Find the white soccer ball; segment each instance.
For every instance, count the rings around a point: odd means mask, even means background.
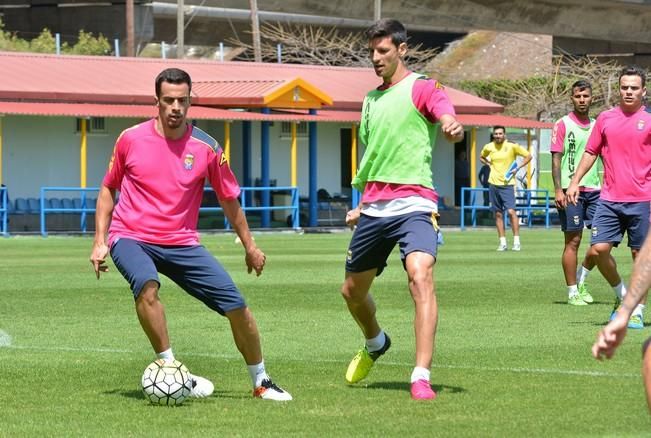
[[[142,376],[142,389],[146,397],[152,404],[165,405],[180,405],[189,397],[192,388],[192,384],[189,372],[185,365],[178,361],[166,361],[162,359],[157,360],[148,365]]]

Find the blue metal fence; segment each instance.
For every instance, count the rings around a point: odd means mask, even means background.
[[[63,187],[42,187],[40,191],[40,230],[43,237],[47,237],[46,216],[49,213],[75,213],[80,214],[80,230],[83,234],[87,232],[87,213],[95,213],[95,204],[89,201],[88,193],[95,193],[99,192],[99,188]],[[73,202],[72,205],[61,203],[61,205],[49,203],[46,192],[73,192],[79,195],[78,202]]]
[[[47,214],[58,213],[71,214],[80,214],[80,232],[87,233],[87,214],[95,212],[95,204],[88,195],[99,192],[99,188],[61,187],[42,187],[40,193],[40,230],[43,237],[47,237],[47,224],[46,220]],[[291,218],[292,228],[296,229],[300,227],[299,210],[299,193],[297,187],[241,187],[241,197],[240,202],[245,215],[249,212],[259,212],[279,210],[288,211]],[[287,193],[290,198],[290,204],[267,206],[254,206],[254,197],[256,192],[272,192],[277,193]],[[59,200],[62,202],[53,202],[57,198],[48,198],[48,195],[54,192],[72,192],[79,195],[78,202],[72,203],[67,199]],[[6,232],[6,188],[0,193],[4,198],[0,211],[3,221],[3,231]],[[223,211],[221,207],[201,207],[199,212],[219,212]],[[224,225],[226,229],[231,229],[230,223],[224,217]],[[208,192],[212,191],[212,187],[205,187],[204,191]]]
[[[516,211],[522,219],[524,218],[528,226],[532,227],[536,216],[535,213],[539,211],[543,213],[545,228],[550,228],[550,202],[548,189],[516,189]],[[470,211],[470,219],[472,228],[477,226],[477,211],[483,211],[490,210],[491,206],[483,206],[483,193],[490,190],[486,188],[475,188],[463,187],[461,191],[461,209],[460,226],[461,230],[465,230],[465,212]],[[466,205],[466,198],[469,198],[469,203]],[[505,221],[508,221],[508,216],[505,214]],[[482,202],[481,206],[478,202]]]
[[[241,207],[245,214],[248,212],[268,212],[282,210],[290,211],[292,223],[292,228],[296,229],[300,227],[299,212],[299,195],[298,188],[290,186],[282,187],[263,187],[257,186],[255,187],[241,187],[240,201]],[[263,193],[272,193],[285,192],[291,197],[290,204],[286,204],[269,206],[254,206],[256,192]],[[202,207],[199,212],[223,212],[221,207]],[[224,217],[224,225],[226,229],[231,229],[230,223]],[[203,191],[208,192],[212,191],[212,187],[205,187]],[[262,199],[270,199],[270,197],[262,196]]]
[[[0,187],[0,234],[5,235],[3,236],[8,236],[8,213],[9,209],[8,204],[8,196],[6,187]]]

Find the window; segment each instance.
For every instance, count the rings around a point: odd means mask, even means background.
[[[92,134],[103,134],[107,132],[106,128],[105,119],[104,117],[92,117],[87,119],[86,130],[87,128],[87,133]],[[76,126],[75,133],[81,133],[81,119],[77,117],[76,122]]]
[[[296,132],[297,138],[308,138],[308,123],[297,123],[296,128]],[[281,124],[281,137],[286,138],[291,138],[291,122],[283,121]]]

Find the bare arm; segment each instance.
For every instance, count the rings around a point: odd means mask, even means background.
[[[463,126],[458,122],[454,116],[447,114],[443,114],[439,119],[441,125],[441,129],[446,138],[452,143],[456,143],[462,141],[464,137],[464,133]]]
[[[617,348],[626,336],[628,321],[635,308],[646,296],[651,285],[651,238],[647,237],[643,246],[637,255],[630,281],[630,285],[615,318],[604,327],[598,334],[597,339],[592,348],[592,353],[595,358],[600,359],[604,356],[609,359],[613,356]]]
[[[552,152],[552,176],[555,192],[555,201],[556,207],[560,209],[564,209],[567,204],[565,195],[563,192],[561,182],[561,165],[562,153],[558,152]]]
[[[346,225],[350,227],[352,229],[358,222],[361,215],[362,202],[361,204],[361,202],[357,205],[358,206],[348,211],[346,215],[345,221]]]
[[[106,239],[115,203],[115,190],[102,185],[97,200],[95,218],[95,236],[91,253],[90,260],[98,280],[100,277],[100,272],[107,272],[109,267],[105,265],[105,259],[109,252],[109,249],[106,243]]]
[[[248,274],[255,270],[257,276],[261,275],[266,261],[266,255],[258,248],[253,239],[244,213],[237,199],[230,200],[220,200],[220,204],[226,217],[238,236],[245,250],[245,261],[247,266]]]
[[[578,165],[575,173],[572,178],[569,186],[566,191],[567,201],[575,205],[578,201],[579,189],[579,183],[582,178],[593,166],[597,159],[597,155],[593,155],[587,152],[584,152]]]
[[[532,155],[530,154],[524,158],[522,162],[517,168],[515,171],[516,172],[520,169],[524,168],[525,167],[530,163],[532,159]]]

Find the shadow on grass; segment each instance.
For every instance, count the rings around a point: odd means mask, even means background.
[[[612,301],[593,301],[595,302],[589,304],[590,306],[599,305],[607,305],[612,307],[614,302]],[[563,301],[554,301],[553,304],[558,305],[569,305],[566,299]],[[572,306],[575,307],[586,307],[584,306]]]
[[[391,382],[375,382],[365,385],[349,385],[349,388],[354,389],[378,389],[396,391],[403,391],[410,392],[410,384],[403,381],[399,382],[393,381]],[[438,393],[461,393],[466,391],[460,387],[444,385],[432,384],[432,388]]]
[[[103,392],[103,395],[108,395],[110,396],[115,395],[126,398],[134,399],[145,400],[145,396],[141,390],[130,390],[114,389],[116,390],[107,391]],[[223,391],[218,391],[216,389],[212,396],[206,398],[207,401],[214,398],[229,399],[239,399],[250,398],[250,394],[245,392],[239,393],[235,393]]]

